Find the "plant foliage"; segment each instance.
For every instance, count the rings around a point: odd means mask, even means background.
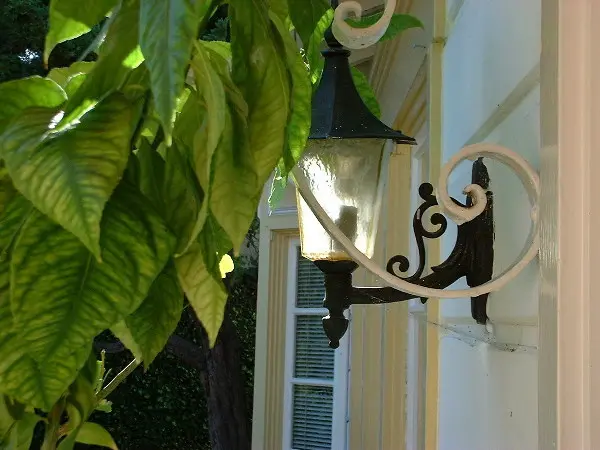
[[[131,349],[138,363],[150,364],[173,333],[181,315],[185,295],[214,344],[224,315],[227,293],[222,278],[231,260],[229,253],[237,254],[252,222],[265,183],[276,167],[282,181],[303,153],[310,127],[311,93],[323,67],[318,53],[333,13],[324,0],[228,0],[228,17],[207,34],[207,25],[222,0],[50,0],[49,27],[44,49],[30,50],[47,64],[55,51],[76,38],[91,36],[83,59],[94,53],[94,61],[54,67],[44,76],[31,76],[0,84],[0,447],[27,448],[35,425],[43,420],[46,431],[43,449],[69,450],[78,442],[116,447],[106,430],[87,420],[96,409],[106,409],[105,397],[112,387],[103,385],[104,363],[97,361],[91,345],[97,335],[109,328]],[[378,106],[365,78],[354,75],[362,95],[373,110]],[[420,23],[407,21],[394,28],[394,34]],[[299,48],[289,29],[296,28],[304,45]]]

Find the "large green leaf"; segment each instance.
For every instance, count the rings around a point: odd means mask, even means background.
[[[164,179],[161,196],[164,204],[164,217],[177,238],[177,254],[181,253],[188,247],[188,243],[197,236],[196,225],[200,211],[203,198],[203,193],[198,187],[190,166],[178,147],[175,145],[166,151]]]
[[[322,18],[330,9],[330,3],[326,0],[288,0],[290,18],[306,49],[309,44],[310,39]]]
[[[133,355],[135,359],[141,361],[143,356],[142,351],[140,347],[135,340],[130,330],[124,320],[123,320],[113,325],[110,329],[114,336],[116,336],[119,340]]]
[[[227,109],[224,84],[211,59],[211,54],[214,60],[219,58],[218,54],[212,53],[209,46],[201,43],[197,46],[197,53],[192,62],[196,85],[199,96],[197,100],[198,104],[192,107],[198,108],[203,113],[202,121],[194,138],[194,146],[202,145],[202,152],[194,152],[194,165],[198,179],[205,192],[210,192],[210,187],[213,155],[219,143],[225,127],[225,120]]]
[[[186,152],[193,168],[197,180],[204,193],[202,208],[198,212],[192,228],[189,239],[183,250],[186,251],[195,240],[204,225],[210,202],[214,177],[213,157],[225,128],[225,119],[227,112],[225,90],[222,81],[217,72],[213,67],[209,54],[224,61],[223,57],[219,56],[227,52],[220,45],[211,43],[200,43],[197,47],[197,54],[192,63],[198,93],[190,95],[178,122],[176,130],[177,139],[185,143],[182,147]],[[215,46],[218,50],[209,50]]]
[[[77,239],[37,212],[26,221],[13,250],[11,269],[11,302],[15,320],[20,328],[28,330],[23,346],[38,362],[45,362],[61,354],[69,354],[74,348],[89,345],[95,335],[135,310],[146,296],[150,287],[172,253],[174,240],[162,219],[146,206],[142,196],[132,188],[121,185],[107,206],[102,223],[103,229],[101,243],[104,259],[99,264]],[[52,255],[52,267],[48,267],[48,255]]]
[[[151,146],[145,139],[141,139],[141,144],[135,153],[135,161],[139,162],[137,170],[137,182],[141,191],[151,203],[157,211],[162,213],[165,209],[164,200],[162,194],[162,186],[164,185],[165,169],[165,160]]]
[[[187,297],[197,316],[203,325],[208,335],[210,346],[214,345],[224,316],[225,306],[228,294],[221,280],[221,275],[219,264],[224,255],[230,250],[231,244],[225,232],[219,226],[213,218],[209,215],[197,241],[192,245],[187,253],[181,257],[176,259],[176,267],[180,283]]]
[[[23,339],[14,326],[10,300],[10,272],[9,267],[14,241],[25,221],[29,219],[34,212],[32,205],[22,196],[16,196],[7,205],[0,218],[0,249],[2,253],[0,260],[0,393],[7,394],[28,405],[49,409],[66,388],[62,383],[54,381],[64,377],[73,377],[72,371],[59,361],[53,366],[46,368],[43,375],[37,363],[23,351]]]
[[[0,445],[5,445],[6,441],[7,441],[16,420],[10,412],[8,405],[9,400],[7,396],[0,395]]]
[[[269,0],[269,7],[271,11],[277,15],[280,19],[285,21],[288,18],[289,14],[288,0]]]
[[[193,43],[197,38],[200,21],[209,8],[211,2],[207,1],[183,0],[141,0],[140,17],[140,29],[139,42],[150,72],[151,84],[155,102],[155,107],[162,124],[169,145],[173,128],[177,99],[180,95],[183,88],[186,74],[185,70],[189,63],[190,55]]]
[[[380,40],[380,42],[392,39],[405,30],[412,28],[424,28],[423,23],[417,18],[413,16],[405,14],[394,14],[386,31]],[[380,12],[364,17],[359,20],[347,19],[347,22],[352,26],[356,28],[366,28],[376,23],[382,16],[384,12]]]
[[[77,75],[84,73],[86,74],[90,72],[94,66],[94,62],[83,61],[79,62],[74,62],[71,66],[67,67],[53,68],[46,77],[54,81],[62,87],[65,88],[70,78]]]
[[[105,42],[100,49],[98,59],[84,82],[66,104],[64,116],[59,124],[59,128],[69,126],[98,103],[122,86],[131,72],[143,62],[143,57],[138,44],[139,0],[124,0],[109,28]]]
[[[205,93],[207,114],[205,122],[194,138],[193,156],[198,180],[208,196],[210,209],[218,222],[230,238],[236,251],[240,248],[256,212],[256,204],[247,199],[260,189],[255,172],[255,162],[248,143],[247,106],[238,88],[232,81],[227,60],[208,46],[199,46],[198,54],[193,63],[197,79],[205,79],[209,76],[213,78],[215,87],[223,93],[222,97],[214,97],[208,102],[209,96]],[[211,112],[219,107],[221,112],[216,114],[217,121]],[[219,134],[214,137],[211,128],[216,129]]]
[[[239,86],[248,106],[248,122],[250,150],[254,157],[255,171],[258,176],[257,190],[253,193],[248,192],[248,198],[256,206],[263,186],[281,157],[285,146],[291,86],[288,74],[278,46],[276,32],[272,27],[268,12],[268,6],[265,0],[230,0],[232,61],[233,65],[233,80]]]
[[[54,132],[51,128],[56,116],[56,110],[40,109],[28,110],[17,120],[13,121],[0,140],[0,149],[15,187],[41,211],[78,237],[97,257],[101,257],[99,248],[100,222],[104,206],[121,178],[127,163],[132,127],[133,111],[131,105],[118,95],[105,101],[94,110],[84,116],[78,126],[64,132]]]
[[[56,45],[62,42],[73,39],[90,31],[92,27],[101,21],[117,4],[119,0],[96,0],[92,1],[70,0],[51,0],[49,11],[49,30],[46,38],[44,52],[44,62],[47,64],[50,54]]]
[[[10,450],[29,450],[32,442],[34,429],[38,422],[43,418],[32,412],[25,411],[25,406],[21,404],[13,402],[9,397],[0,395],[0,448]]]
[[[114,450],[119,450],[114,440],[110,434],[105,428],[98,424],[90,422],[85,422],[77,435],[76,441],[83,444],[99,446],[105,447]]]
[[[355,67],[352,67],[351,71],[354,84],[364,103],[368,107],[372,114],[379,118],[381,115],[380,107],[374,92],[366,76],[359,70]]]
[[[33,435],[35,427],[42,419],[41,417],[33,413],[26,413],[21,419],[17,421],[11,431],[6,447],[1,447],[11,450],[29,450],[33,439]]]
[[[310,67],[311,81],[315,86],[318,83],[323,69],[323,59],[321,55],[321,51],[323,47],[324,34],[331,24],[334,12],[330,6],[330,2],[326,0],[288,0],[290,16],[293,23],[302,41],[304,48],[307,61]]]
[[[54,108],[60,106],[67,98],[65,93],[58,84],[51,80],[36,76],[33,77],[15,80],[0,84],[0,134],[3,133],[10,120],[21,113],[25,109],[31,107],[41,107]]]
[[[296,43],[280,18],[275,15],[271,15],[271,19],[280,35],[284,49],[285,59],[292,86],[291,106],[287,129],[287,144],[283,154],[284,167],[286,171],[284,175],[293,168],[305,149],[311,125],[311,102],[312,88],[308,70],[298,51]]]
[[[104,263],[98,263],[82,244],[72,235],[36,211],[26,219],[11,255],[11,305],[16,329],[27,331],[18,337],[19,345],[14,350],[0,344],[0,389],[27,404],[50,407],[74,380],[77,372],[86,362],[91,344],[96,334],[118,322],[135,310],[146,297],[152,284],[165,265],[173,250],[174,240],[163,221],[149,208],[141,195],[136,190],[122,185],[115,193],[108,204],[103,218],[101,243],[104,259]],[[21,351],[26,357],[16,354]]]
[[[141,354],[135,356],[143,361],[146,368],[151,364],[154,359],[163,348],[179,322],[183,308],[183,293],[177,278],[177,273],[173,264],[169,264],[157,278],[154,282],[147,297],[136,311],[125,318],[125,323]]]
[[[177,142],[165,152],[165,159],[155,150],[144,139],[136,153],[139,162],[138,175],[138,183],[141,190],[165,220],[177,238],[176,254],[181,254],[189,246],[189,242],[195,239],[199,231],[194,232],[202,204],[203,192],[199,187],[191,167],[179,147],[184,145]]]
[[[190,94],[187,100],[183,106],[181,112],[178,116],[175,125],[173,139],[181,148],[192,149],[196,135],[203,126],[206,119],[206,104],[200,95],[194,89]],[[193,159],[191,164],[194,164]]]
[[[323,41],[325,33],[332,23],[334,12],[330,7],[319,20],[310,38],[307,46],[305,47],[306,55],[310,68],[312,85],[316,87],[320,80],[324,65],[324,60],[321,54],[323,47]]]

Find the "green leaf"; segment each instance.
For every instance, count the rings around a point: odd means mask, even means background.
[[[77,435],[76,441],[83,444],[100,446],[109,448],[115,450],[119,449],[108,431],[100,425],[92,422],[85,422]]]
[[[192,62],[192,67],[195,75],[196,85],[199,96],[197,100],[198,104],[192,107],[200,108],[203,114],[201,125],[194,138],[196,148],[199,143],[202,147],[201,152],[194,151],[194,161],[196,173],[201,186],[206,192],[210,192],[210,187],[213,155],[218,145],[225,128],[227,108],[224,83],[211,61],[211,54],[208,50],[210,47],[199,44],[197,48],[197,53]],[[218,54],[212,53],[213,58],[220,58]]]
[[[0,394],[0,448],[4,448],[16,421],[16,418],[11,414],[10,409],[8,403],[10,401],[8,397]]]
[[[287,146],[284,150],[283,156],[285,175],[293,168],[305,149],[311,125],[311,104],[312,88],[309,73],[298,51],[297,45],[282,21],[276,15],[271,15],[271,19],[280,35],[284,49],[286,63],[292,86],[291,108],[287,128]]]
[[[309,64],[311,75],[311,81],[314,87],[316,87],[320,80],[324,65],[324,59],[321,53],[323,45],[323,41],[325,33],[332,23],[334,12],[330,7],[320,19],[317,24],[312,35],[310,37],[308,44],[305,49],[306,51],[306,56]]]
[[[24,223],[32,215],[34,211],[30,203],[23,197],[19,195],[14,197],[5,208],[0,219],[0,247],[2,256],[0,260],[0,392],[13,397],[21,402],[32,406],[50,409],[54,403],[54,399],[49,399],[46,392],[54,392],[57,398],[63,393],[66,387],[62,385],[57,388],[52,380],[65,376],[70,376],[69,370],[65,371],[63,364],[58,364],[47,369],[45,373],[48,378],[44,380],[39,379],[40,372],[36,362],[23,351],[22,338],[15,327],[10,302],[10,274],[9,265],[15,239]]]
[[[73,381],[78,371],[86,362],[93,339],[99,332],[110,327],[134,311],[146,297],[155,278],[161,272],[173,249],[174,239],[161,219],[147,206],[140,193],[126,186],[120,186],[108,204],[103,218],[101,244],[105,262],[99,264],[75,237],[36,211],[26,218],[11,256],[11,304],[16,329],[28,331],[19,337],[18,351],[28,355],[24,362],[14,359],[16,351],[0,346],[0,389],[27,404],[49,408],[56,401]]]
[[[125,318],[125,322],[142,355],[133,355],[143,361],[147,369],[154,359],[163,348],[174,331],[179,321],[183,307],[183,293],[177,278],[177,273],[173,264],[168,264],[163,271],[154,282],[147,297],[136,311]]]
[[[167,145],[170,145],[171,136],[175,115],[176,102],[183,88],[186,74],[185,70],[188,64],[193,43],[197,39],[198,29],[201,19],[208,10],[211,2],[190,0],[141,0],[140,15],[140,29],[139,42],[150,72],[151,84],[155,102],[155,107],[164,129]]]
[[[95,409],[97,402],[95,387],[95,380],[86,373],[90,368],[90,363],[95,363],[95,358],[92,353],[87,363],[82,369],[73,383],[69,388],[68,394],[66,398],[66,408],[68,415],[68,421],[64,428],[71,430],[66,438],[59,443],[58,450],[72,450],[75,444],[78,440],[79,435],[89,417]]]
[[[112,412],[112,402],[109,401],[105,399],[102,399],[98,404],[96,408],[97,411],[108,413]]]
[[[423,23],[417,18],[413,16],[405,14],[394,14],[388,27],[380,42],[392,39],[405,30],[412,28],[419,28],[423,29],[424,27]],[[366,28],[376,23],[382,16],[384,12],[380,12],[361,18],[361,20],[347,19],[347,21],[352,27],[359,28]]]
[[[202,207],[198,211],[188,241],[180,253],[187,251],[189,247],[195,240],[204,225],[210,202],[214,177],[213,157],[225,128],[225,121],[227,110],[224,84],[212,64],[224,64],[225,68],[229,64],[223,55],[227,55],[227,47],[217,42],[204,43],[200,42],[197,47],[197,54],[192,63],[196,82],[197,94],[191,94],[180,116],[176,129],[176,139],[183,143],[182,148],[186,151],[197,180],[204,194]]]
[[[359,70],[355,67],[352,67],[351,70],[352,76],[355,86],[363,101],[374,116],[380,118],[381,114],[380,107],[374,92],[368,81],[367,77]]]
[[[288,0],[291,19],[303,43],[306,58],[310,68],[311,80],[313,85],[318,84],[323,68],[323,59],[321,55],[323,44],[324,34],[331,24],[333,19],[334,11],[330,6],[330,2],[326,0]]]
[[[142,360],[142,351],[140,347],[134,338],[124,319],[116,324],[113,325],[110,330],[133,355],[137,360]]]
[[[78,126],[63,132],[53,132],[52,127],[57,115],[56,110],[32,109],[25,112],[17,119],[13,121],[0,140],[0,150],[15,187],[24,195],[42,212],[79,238],[97,257],[101,257],[99,244],[101,216],[105,205],[120,179],[127,164],[132,127],[133,109],[121,96],[115,96],[102,103],[99,107],[84,116]]]
[[[178,276],[182,287],[199,320],[203,325],[208,335],[211,347],[215,343],[223,320],[226,301],[228,295],[221,279],[219,264],[222,258],[231,248],[231,244],[226,234],[210,214],[202,231],[198,237],[198,241],[192,245],[186,254],[175,260]]]
[[[199,231],[195,231],[200,212],[203,195],[202,191],[198,189],[194,175],[190,166],[175,144],[165,152],[165,161],[164,182],[162,186],[161,198],[163,199],[164,209],[163,216],[176,236],[178,241],[176,253],[180,254],[187,248],[190,241],[195,239]]]
[[[10,450],[29,450],[33,439],[33,435],[35,427],[40,420],[42,420],[41,417],[33,413],[26,413],[23,417],[14,424],[6,447],[1,447]],[[1,441],[0,444],[4,444]]]
[[[65,93],[61,87],[53,81],[36,76],[33,77],[10,81],[0,84],[0,119],[0,135],[3,133],[11,119],[17,116],[24,110],[31,107],[39,107],[56,108],[65,102],[67,98]]]
[[[66,104],[64,116],[56,128],[63,128],[69,126],[84,114],[123,85],[131,71],[136,68],[144,61],[138,42],[139,0],[123,0],[123,4],[116,13],[114,20],[110,25],[104,45],[100,48],[98,58],[87,78],[74,95]]]
[[[184,155],[181,154],[178,142],[165,152],[165,160],[144,140],[136,153],[139,164],[139,185],[141,190],[165,220],[177,238],[176,254],[181,254],[196,237],[199,231],[194,231],[197,224],[202,202],[203,194],[196,181],[195,176]]]
[[[319,23],[329,10],[331,9],[329,1],[325,0],[288,0],[290,18],[306,49],[309,43]]]
[[[215,53],[219,55],[227,64],[230,70],[231,68],[232,55],[231,50],[231,45],[229,42],[217,41],[201,41],[197,44],[203,48],[209,51],[210,54]],[[215,62],[214,58],[212,62]]]
[[[256,206],[261,194],[262,188],[282,155],[286,140],[286,129],[290,104],[290,81],[277,44],[277,40],[269,18],[267,6],[265,0],[230,0],[232,58],[233,66],[232,79],[239,87],[248,105],[248,123],[250,151],[254,158],[255,172],[258,176],[256,192],[247,192],[247,198]]]
[[[137,170],[137,183],[141,191],[151,203],[157,211],[163,213],[165,209],[164,200],[162,195],[161,188],[164,184],[165,170],[165,161],[151,146],[146,139],[141,139],[140,145],[138,149],[135,153],[135,160],[139,162]]]
[[[197,176],[200,184],[207,193],[210,209],[218,222],[230,238],[236,251],[240,248],[250,225],[254,217],[257,205],[252,201],[247,201],[249,196],[260,190],[255,172],[255,164],[253,156],[248,145],[247,106],[240,92],[231,79],[227,62],[220,54],[199,46],[198,54],[193,63],[197,79],[203,76],[205,80],[209,72],[214,80],[215,89],[223,92],[223,97],[214,97],[211,102],[206,104],[207,113],[205,122],[194,138],[193,157]],[[223,115],[211,113],[219,107]],[[213,136],[215,128],[219,135]],[[217,147],[212,149],[213,142]]]
[[[74,62],[71,66],[67,67],[55,68],[48,73],[47,78],[53,80],[62,87],[65,88],[70,78],[76,75],[89,73],[93,69],[95,62],[80,61],[82,62]]]
[[[288,18],[289,14],[288,0],[269,0],[269,7],[272,12],[277,15],[280,19],[284,21]]]
[[[84,378],[91,387],[94,394],[102,388],[103,376],[104,368],[104,364],[102,360],[97,360],[95,352],[93,348],[92,348],[87,359],[86,363],[82,368],[80,372],[80,376]]]
[[[68,394],[66,398],[66,407],[69,418],[69,428],[74,429],[80,428],[94,410],[97,402],[95,388],[95,380],[89,378],[89,374],[85,373],[91,359],[89,356],[87,361],[68,390]]]
[[[68,98],[73,97],[77,91],[81,86],[87,78],[87,74],[83,73],[79,73],[70,77],[67,82],[64,88]]]
[[[101,21],[117,4],[119,0],[96,0],[88,2],[77,0],[51,0],[49,11],[49,30],[46,38],[44,52],[44,63],[47,64],[50,54],[56,45],[62,42],[76,38],[90,31],[92,27]]]

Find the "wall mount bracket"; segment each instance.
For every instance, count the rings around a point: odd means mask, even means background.
[[[484,211],[472,220],[458,225],[456,241],[453,250],[445,261],[438,265],[430,268],[430,273],[423,275],[427,263],[425,239],[440,239],[447,229],[447,218],[439,212],[432,213],[427,220],[438,228],[430,232],[424,225],[427,210],[439,205],[431,183],[423,183],[419,188],[419,194],[423,201],[413,216],[413,228],[418,250],[418,266],[411,276],[402,276],[410,270],[410,260],[404,255],[393,256],[388,262],[386,268],[387,272],[406,281],[420,286],[438,289],[444,289],[464,277],[469,287],[476,287],[486,283],[492,279],[494,251],[493,193],[488,190],[490,181],[489,175],[482,158],[478,158],[472,165],[472,184],[477,184],[486,191],[487,201]],[[353,304],[376,305],[406,301],[420,296],[401,291],[392,287],[353,287],[352,282],[352,274],[359,264],[351,260],[337,261],[320,260],[313,263],[325,274],[325,297],[322,305],[330,312],[323,320],[323,326],[331,348],[337,348],[348,327],[348,320],[343,312]],[[487,322],[487,306],[488,292],[471,298],[471,313],[474,320],[481,325]],[[466,204],[462,204],[453,198],[456,204],[465,207],[472,207],[472,199],[467,195]],[[421,300],[424,304],[428,299],[421,296]]]

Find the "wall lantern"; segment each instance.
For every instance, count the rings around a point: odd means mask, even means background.
[[[322,78],[313,98],[312,125],[307,149],[292,174],[296,186],[302,254],[313,262],[324,273],[326,293],[324,303],[330,314],[323,318],[323,326],[331,347],[337,348],[349,324],[343,312],[353,304],[384,304],[418,298],[425,302],[427,298],[471,298],[473,318],[482,325],[487,322],[486,305],[488,294],[499,289],[516,276],[537,254],[539,247],[537,209],[539,193],[539,177],[524,159],[511,150],[492,144],[476,144],[463,148],[442,168],[437,195],[429,182],[420,186],[419,194],[423,201],[413,217],[413,228],[419,252],[419,266],[411,276],[400,276],[409,271],[409,259],[401,255],[391,258],[384,270],[371,260],[384,192],[388,163],[387,142],[412,145],[417,144],[414,139],[388,127],[372,115],[359,96],[351,76],[348,48],[361,48],[377,42],[389,24],[395,5],[395,0],[388,0],[382,18],[369,28],[352,29],[344,20],[351,14],[360,17],[362,10],[356,2],[331,3],[336,10],[332,27],[326,34],[327,49],[322,52],[325,62]],[[507,164],[519,177],[528,192],[532,208],[532,222],[528,241],[519,259],[501,274],[493,278],[494,233],[493,224],[493,195],[488,189],[490,180],[483,160],[484,156]],[[425,275],[425,239],[437,239],[443,235],[447,227],[447,217],[437,212],[429,216],[429,222],[438,228],[431,232],[423,223],[426,211],[436,206],[458,225],[456,244],[448,258]],[[464,204],[447,194],[448,177],[457,164],[467,159],[473,160],[471,183],[463,190],[467,197]],[[353,287],[351,274],[360,264],[374,273],[387,287]],[[444,289],[463,277],[470,289],[450,290]]]

